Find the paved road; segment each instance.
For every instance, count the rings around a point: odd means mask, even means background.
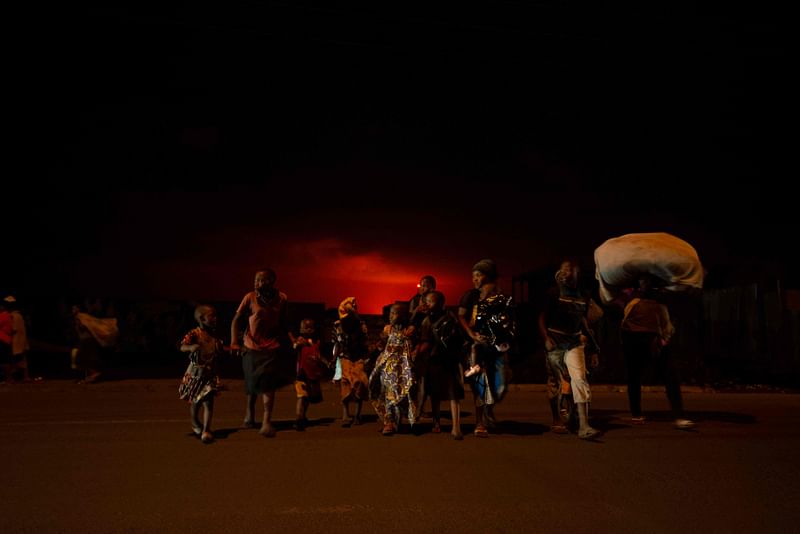
[[[366,425],[345,429],[339,426],[335,391],[325,389],[326,402],[310,409],[316,424],[302,434],[290,429],[294,403],[290,390],[280,391],[277,402],[278,437],[265,440],[254,430],[239,430],[243,409],[242,381],[228,381],[229,389],[218,399],[215,417],[216,442],[205,446],[190,434],[187,407],[175,397],[175,380],[128,380],[85,385],[64,381],[0,386],[0,456],[6,459],[0,486],[0,532],[10,532],[554,532],[799,532],[800,524],[800,396],[789,394],[734,394],[686,393],[686,406],[699,425],[694,433],[672,429],[663,393],[644,393],[644,406],[652,420],[640,428],[625,424],[625,393],[597,390],[593,406],[594,423],[607,432],[598,443],[549,433],[545,394],[530,387],[512,391],[497,411],[502,432],[483,441],[470,436],[458,443],[446,433],[381,437],[371,408]],[[468,398],[465,431],[473,424]]]

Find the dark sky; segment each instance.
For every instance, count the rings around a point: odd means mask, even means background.
[[[509,286],[511,275],[553,263],[563,254],[579,255],[591,269],[592,250],[606,239],[629,232],[668,231],[692,243],[711,270],[740,264],[777,265],[783,272],[795,265],[787,240],[797,229],[796,202],[779,182],[795,175],[786,129],[790,85],[783,14],[750,5],[747,10],[628,5],[583,8],[565,3],[498,2],[480,9],[264,2],[232,2],[148,12],[136,6],[94,8],[75,6],[41,15],[22,82],[24,118],[18,136],[26,157],[25,178],[10,188],[10,218],[30,232],[30,238],[11,237],[11,248],[20,252],[1,285],[16,291],[152,297],[238,299],[249,289],[255,267],[274,265],[281,286],[293,300],[335,302],[353,293],[370,312],[392,299],[409,297],[420,274],[436,274],[451,301],[469,286],[470,266],[481,257],[495,257]]]

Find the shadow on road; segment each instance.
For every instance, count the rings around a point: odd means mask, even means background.
[[[759,419],[749,414],[720,411],[686,411],[685,416],[696,422],[711,421],[747,425],[756,424]],[[628,411],[598,409],[589,411],[592,420],[597,422],[598,428],[603,429],[625,428],[631,426],[629,422],[630,415]],[[671,422],[675,419],[670,411],[650,411],[644,410],[645,421],[660,422]]]

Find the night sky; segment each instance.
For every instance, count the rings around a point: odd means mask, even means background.
[[[434,274],[451,304],[470,286],[471,265],[485,256],[497,259],[507,289],[512,275],[550,265],[566,254],[580,257],[590,269],[593,249],[608,238],[631,232],[668,231],[694,244],[710,273],[764,270],[796,283],[797,202],[780,183],[797,175],[786,132],[790,85],[783,14],[750,5],[747,10],[628,5],[581,8],[564,3],[499,2],[474,10],[405,5],[389,7],[263,2],[230,2],[148,12],[138,7],[70,7],[40,15],[20,84],[22,124],[16,137],[26,162],[3,196],[12,229],[1,287],[27,295],[60,294],[154,298],[237,300],[251,288],[254,269],[271,265],[278,273],[278,285],[294,301],[323,301],[330,306],[353,294],[369,314],[395,299],[409,299],[421,274]]]

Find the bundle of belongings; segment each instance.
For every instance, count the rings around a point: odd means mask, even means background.
[[[607,240],[595,250],[596,278],[599,282],[599,293],[604,303],[608,303],[617,298],[623,289],[637,286],[638,278],[649,275],[663,282],[663,287],[668,290],[677,291],[692,287],[700,289],[703,285],[704,271],[696,251],[689,243],[667,233],[632,233]]]

